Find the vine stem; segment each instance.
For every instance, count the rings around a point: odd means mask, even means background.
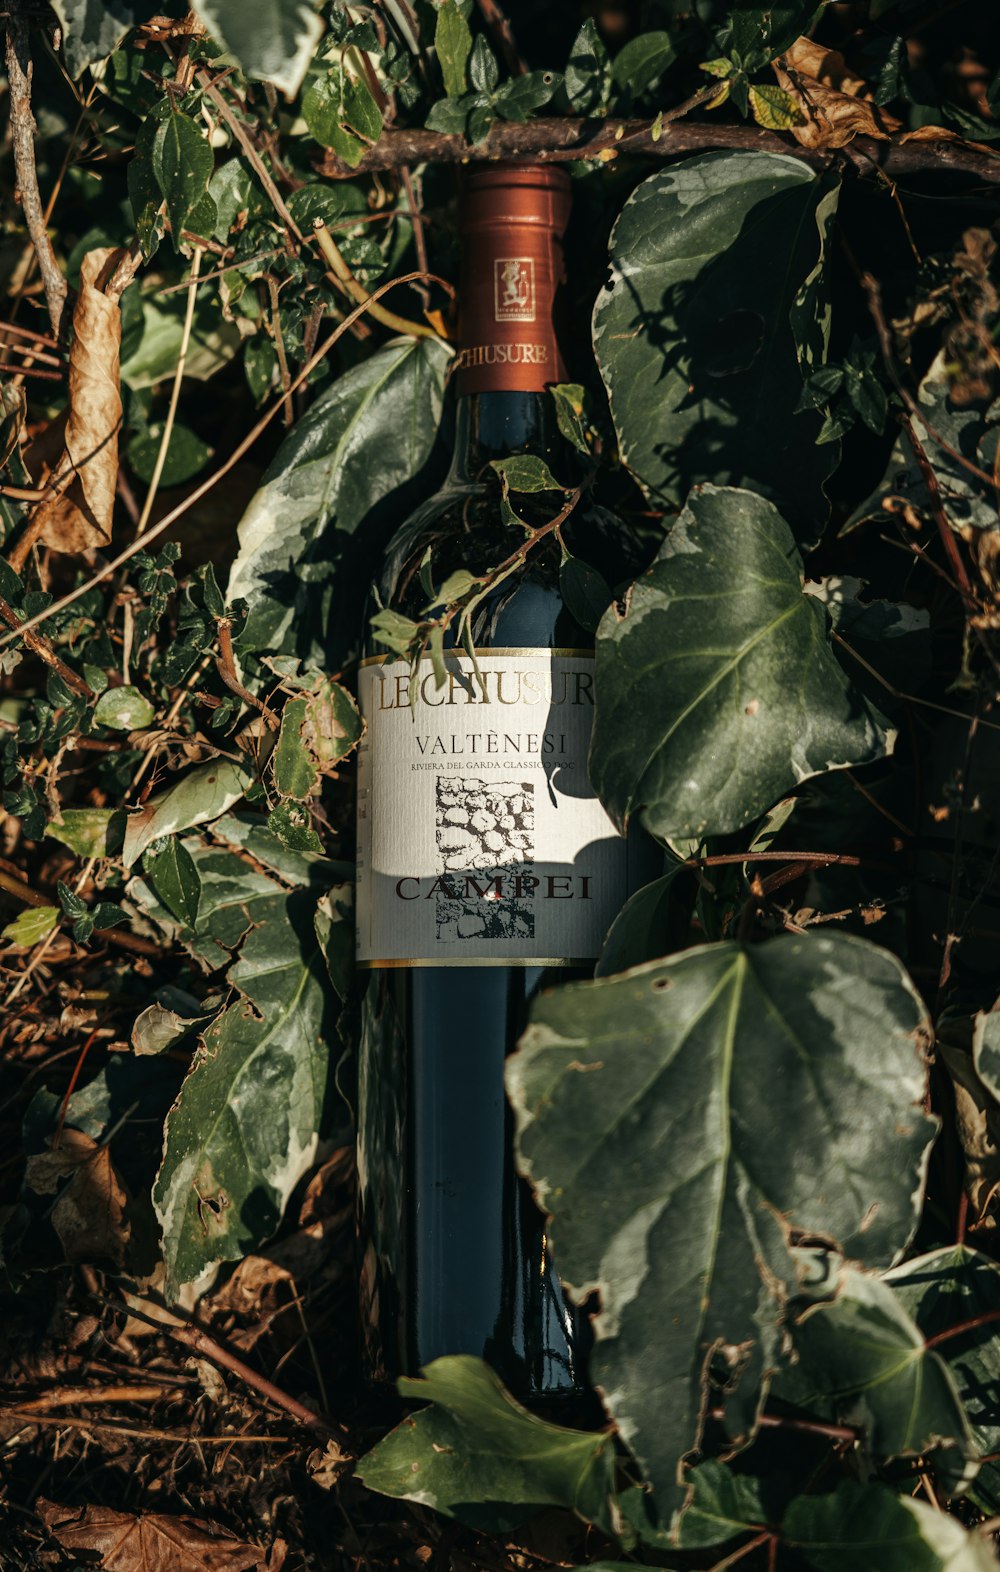
[[[33,66],[30,50],[28,24],[18,5],[11,3],[8,11],[6,31],[6,58],[10,99],[10,122],[17,187],[26,223],[41,273],[53,333],[59,334],[68,286],[56,259],[49,236],[38,183],[34,152],[34,144],[37,130],[31,106]]]
[[[347,179],[369,172],[427,163],[466,163],[512,159],[552,162],[588,160],[610,161],[625,153],[663,161],[702,151],[778,152],[821,169],[849,167],[860,178],[879,179],[936,173],[951,178],[960,173],[990,186],[1000,184],[1000,156],[988,147],[961,141],[881,139],[858,135],[843,149],[810,149],[781,134],[750,125],[732,125],[705,121],[677,124],[692,109],[708,103],[720,90],[717,80],[682,104],[649,121],[614,119],[599,121],[578,117],[539,118],[522,123],[497,121],[484,141],[474,146],[462,135],[415,129],[385,128],[376,144],[364,153],[357,167],[347,166],[329,152],[316,165],[328,178]]]
[[[979,1327],[1000,1320],[1000,1309],[983,1312],[978,1315],[936,1334],[925,1341],[925,1348],[929,1350],[949,1340],[962,1335]]]
[[[92,589],[100,584],[171,526],[210,491],[231,471],[283,407],[285,394],[280,397],[260,418],[221,466],[161,519],[137,536],[130,546],[105,564],[97,573],[66,595],[54,601],[42,611],[21,623],[18,629],[0,638],[0,648],[32,631],[56,613],[75,603]],[[369,310],[371,303],[396,286],[418,279],[427,279],[436,283],[445,283],[436,275],[417,270],[385,282],[345,317],[298,372],[288,392],[294,393],[323,360],[340,337]]]
[[[173,430],[190,343],[202,254],[202,249],[196,246],[193,250],[185,314],[177,364],[175,369],[170,398],[155,464],[143,506],[136,525],[136,533],[141,534],[148,523],[164,467]]]
[[[87,699],[93,697],[93,690],[85,680],[63,662],[46,638],[32,632],[5,599],[0,596],[0,619],[18,635],[23,636],[26,646],[50,667],[70,690]]]

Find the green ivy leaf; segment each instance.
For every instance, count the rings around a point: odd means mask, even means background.
[[[570,613],[579,625],[588,632],[594,632],[611,600],[611,591],[600,572],[582,559],[567,554],[560,567],[559,579],[560,591]]]
[[[760,69],[785,50],[802,34],[807,33],[822,11],[825,0],[779,0],[775,3],[761,5],[758,0],[735,0],[730,9],[731,32],[730,47],[736,61],[743,71],[751,73]]]
[[[591,113],[606,103],[609,93],[611,74],[607,52],[593,19],[588,17],[582,25],[571,47],[564,76],[566,92],[573,110],[581,114]]]
[[[762,1497],[761,1481],[748,1475],[738,1475],[717,1460],[710,1459],[692,1468],[686,1477],[692,1494],[680,1522],[677,1544],[684,1549],[697,1549],[724,1544],[736,1536],[757,1529],[768,1523],[770,1515]]]
[[[957,1518],[906,1495],[898,1496],[884,1484],[842,1480],[833,1495],[800,1496],[790,1504],[783,1523],[783,1535],[818,1572],[918,1572],[996,1572],[996,1559],[985,1539],[966,1530]]]
[[[242,799],[252,782],[250,771],[231,760],[219,758],[193,768],[177,783],[129,814],[126,826],[122,856],[126,868],[130,867],[153,841],[216,819]]]
[[[887,1264],[914,1230],[926,1153],[938,1125],[921,1112],[926,1073],[918,1047],[928,1028],[923,1007],[897,958],[865,941],[830,933],[742,947],[732,943],[707,945],[616,977],[561,987],[537,998],[518,1051],[506,1061],[507,1088],[515,1110],[519,1165],[552,1218],[550,1236],[561,1279],[581,1296],[597,1286],[601,1298],[590,1372],[652,1486],[663,1522],[680,1506],[679,1464],[698,1443],[706,1399],[708,1353],[719,1347],[740,1349],[740,1360],[727,1370],[727,1428],[734,1441],[752,1432],[764,1376],[779,1354],[778,1327],[792,1269],[785,1242],[791,1229],[837,1241],[846,1254],[868,1265]]]
[[[0,937],[14,945],[23,948],[30,948],[49,935],[57,925],[60,915],[58,907],[44,905],[27,908],[0,931]]]
[[[489,97],[495,91],[499,78],[499,71],[496,59],[483,36],[479,35],[475,40],[470,56],[469,69],[471,83],[476,92]]]
[[[165,1125],[163,1159],[152,1195],[163,1238],[163,1255],[172,1294],[217,1261],[239,1259],[275,1231],[290,1192],[312,1162],[319,1138],[330,1067],[328,1004],[330,992],[313,925],[316,898],[302,890],[287,892],[269,878],[253,909],[253,921],[227,979],[243,996],[221,1013],[207,1029]],[[242,884],[245,928],[248,880],[235,871],[236,886]],[[249,874],[247,867],[230,853],[224,858]]]
[[[665,955],[669,949],[669,914],[672,886],[679,873],[684,872],[684,864],[678,861],[668,872],[636,891],[625,904],[612,924],[595,971],[596,977],[607,977]]]
[[[655,837],[697,837],[732,832],[753,820],[793,787],[821,771],[872,760],[887,751],[891,738],[861,694],[851,685],[832,652],[826,611],[815,597],[803,594],[801,569],[790,531],[774,507],[753,493],[706,486],[696,491],[668,534],[654,562],[630,591],[624,616],[610,608],[598,629],[595,680],[596,705],[590,764],[592,783],[616,823],[624,829],[634,814]]]
[[[53,0],[53,7],[61,25],[63,36],[63,54],[70,76],[76,81],[87,67],[105,59],[111,54],[128,31],[147,16],[149,7],[144,4],[131,4],[126,0],[115,0],[115,4],[108,4],[106,0]]]
[[[442,73],[446,93],[451,98],[458,98],[465,93],[467,85],[467,64],[472,47],[472,37],[466,17],[456,0],[444,0],[437,12],[434,41],[438,60]]]
[[[166,487],[177,485],[191,478],[201,470],[215,451],[183,423],[174,422],[159,483]],[[147,484],[151,479],[158,459],[163,430],[163,423],[157,422],[137,434],[128,442],[127,452],[128,464],[137,478]]]
[[[505,488],[518,492],[536,492],[546,490],[563,490],[560,484],[552,475],[547,464],[539,457],[528,454],[516,454],[509,457],[491,461],[490,467],[498,474]]]
[[[784,131],[804,122],[804,115],[792,95],[784,89],[772,84],[759,84],[749,86],[749,104],[754,120],[765,129]]]
[[[389,1496],[412,1499],[481,1530],[511,1530],[544,1505],[562,1506],[611,1532],[610,1502],[615,1470],[613,1437],[605,1432],[579,1432],[552,1424],[527,1412],[509,1394],[489,1367],[469,1355],[435,1359],[424,1371],[424,1379],[404,1379],[399,1383],[403,1397],[432,1404],[409,1417],[361,1460],[357,1470],[366,1488]]]
[[[523,122],[528,119],[532,111],[546,104],[558,89],[561,79],[557,73],[546,71],[534,71],[514,77],[497,90],[493,102],[500,116],[508,121]]]
[[[196,865],[190,853],[178,836],[172,835],[148,847],[143,856],[143,872],[150,882],[157,896],[173,917],[192,930],[196,926],[201,890],[201,884]]]
[[[942,1356],[927,1348],[921,1331],[913,1322],[889,1286],[877,1279],[845,1268],[838,1281],[836,1299],[810,1307],[794,1320],[791,1333],[798,1360],[788,1373],[778,1377],[776,1394],[816,1414],[863,1426],[871,1453],[882,1459],[933,1454],[936,1475],[953,1496],[975,1475],[973,1438],[954,1378]]]
[[[414,496],[413,479],[427,462],[437,436],[449,351],[432,339],[390,343],[346,373],[324,392],[282,441],[238,527],[239,550],[229,576],[228,599],[245,598],[251,611],[238,640],[240,650],[293,653],[318,664],[336,661],[344,651],[335,652],[322,633],[329,627],[347,641],[359,637],[358,597],[367,591],[367,581],[343,572],[338,582],[339,618],[332,607],[334,576],[347,542],[362,524],[377,534],[388,518],[404,516]]]
[[[153,142],[151,159],[152,171],[166,204],[174,250],[180,250],[183,230],[193,209],[207,196],[208,183],[214,167],[213,152],[200,124],[175,108],[158,128]]]
[[[662,30],[639,34],[628,42],[618,53],[612,62],[613,77],[618,86],[626,89],[635,96],[639,96],[655,83],[677,56],[671,36]]]
[[[238,61],[246,76],[272,82],[290,98],[298,91],[324,28],[312,0],[248,0],[195,0],[194,9],[209,30]]]
[[[338,66],[332,66],[326,76],[316,78],[305,92],[302,102],[302,112],[310,133],[321,145],[331,148],[341,160],[353,167],[358,164],[366,149],[378,139],[382,123],[381,114],[368,86],[362,79],[351,77]]]
[[[94,720],[96,724],[115,730],[128,732],[142,730],[149,726],[155,717],[155,708],[136,687],[128,685],[122,685],[108,689],[100,695],[94,708]]]
[[[615,225],[611,245],[611,282],[598,297],[594,313],[594,347],[609,395],[622,458],[649,496],[662,505],[680,506],[692,486],[704,481],[746,486],[775,500],[804,543],[815,542],[829,507],[821,488],[837,461],[836,446],[815,447],[818,416],[797,413],[804,377],[825,361],[829,322],[824,277],[825,244],[839,189],[834,178],[815,175],[796,159],[781,154],[725,153],[699,156],[651,176],[632,193]]]
[[[933,1353],[949,1366],[977,1454],[987,1458],[967,1493],[991,1516],[1000,1510],[1000,1465],[995,1457],[1000,1450],[1000,1417],[993,1402],[984,1401],[984,1394],[995,1391],[1000,1380],[1000,1349],[996,1335],[1000,1324],[1000,1266],[988,1257],[963,1245],[954,1245],[922,1255],[888,1272],[883,1279],[926,1340],[939,1339]]]
[[[64,844],[82,858],[115,856],[122,848],[126,816],[123,809],[84,809],[62,808],[59,820],[50,820],[45,829],[45,835]]]

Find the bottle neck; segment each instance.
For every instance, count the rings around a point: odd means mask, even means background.
[[[461,394],[457,400],[455,442],[449,480],[451,485],[468,485],[481,479],[484,468],[493,460],[516,454],[528,454],[542,458],[561,481],[571,484],[570,452],[558,429],[552,397],[549,392],[515,390],[511,391]]]

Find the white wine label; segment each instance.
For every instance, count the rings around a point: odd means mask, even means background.
[[[407,661],[377,658],[362,663],[359,680],[360,705],[368,726],[359,754],[357,957],[360,966],[429,965],[576,965],[597,959],[611,923],[627,896],[626,846],[590,787],[586,765],[593,715],[593,656],[568,650],[477,650],[477,671],[466,653],[447,652],[447,681],[438,687],[429,660],[422,661],[412,680]]]

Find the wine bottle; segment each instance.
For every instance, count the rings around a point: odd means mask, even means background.
[[[456,642],[457,617],[445,631],[443,665],[372,653],[361,665],[358,693],[368,727],[359,757],[357,962],[367,976],[359,1067],[359,1204],[363,1338],[369,1371],[378,1381],[413,1373],[441,1354],[468,1353],[484,1357],[520,1399],[555,1406],[584,1389],[586,1331],[561,1294],[542,1217],[513,1164],[511,1115],[504,1096],[503,1063],[525,1024],[528,1003],[539,989],[591,972],[609,924],[628,893],[627,848],[591,790],[585,765],[593,712],[593,638],[571,616],[560,592],[560,565],[568,538],[599,551],[602,526],[576,512],[524,554],[524,563],[483,598],[470,621],[475,660]],[[554,517],[565,500],[558,492],[512,494],[505,508],[492,461],[520,454],[540,458],[564,489],[575,482],[573,449],[560,437],[549,385],[566,379],[553,322],[563,281],[563,236],[569,213],[570,181],[558,167],[511,164],[479,169],[467,178],[463,201],[455,453],[443,490],[400,529],[388,549],[380,590],[382,605],[417,621],[428,612],[429,590],[461,570],[480,578],[520,551],[526,534],[509,509],[536,526]]]

